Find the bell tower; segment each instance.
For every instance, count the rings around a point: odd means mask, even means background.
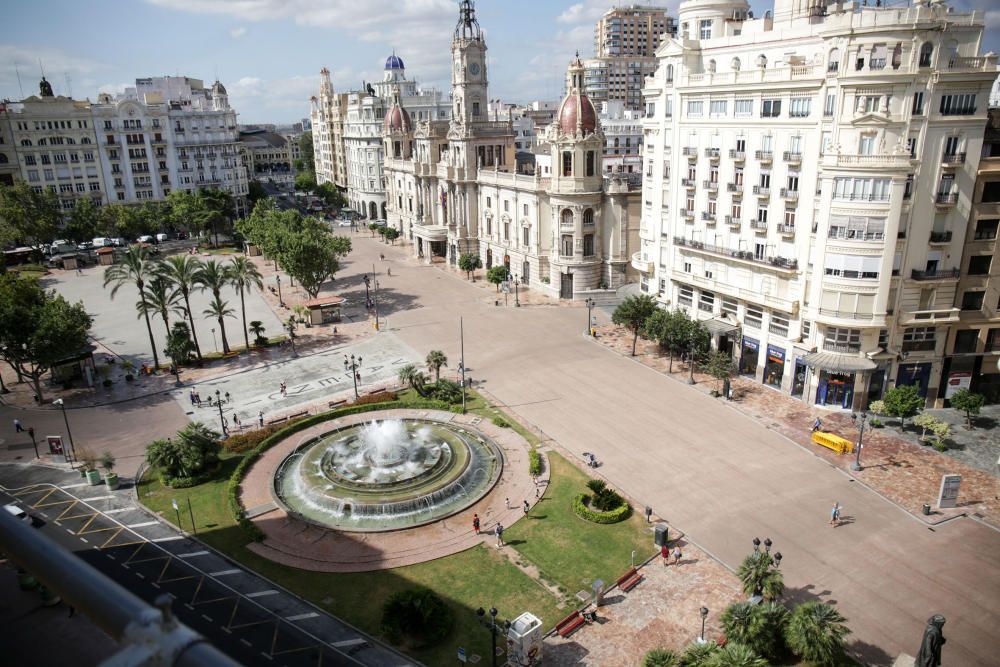
[[[479,121],[487,120],[487,81],[486,44],[480,27],[476,18],[473,0],[462,0],[459,4],[460,16],[454,33],[452,45],[452,72],[451,76],[453,102],[452,117],[458,124],[467,124]]]

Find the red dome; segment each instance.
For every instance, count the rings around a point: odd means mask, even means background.
[[[593,104],[586,95],[577,93],[570,93],[564,100],[560,108],[558,117],[560,126],[563,133],[573,135],[577,134],[578,126],[582,134],[586,135],[595,132],[597,125],[597,115]]]
[[[412,126],[410,118],[407,112],[398,104],[394,104],[387,113],[384,120],[384,129],[391,132],[401,132],[405,133],[411,131]]]

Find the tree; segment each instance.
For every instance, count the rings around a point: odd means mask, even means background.
[[[950,400],[951,406],[956,409],[965,412],[967,423],[969,429],[973,428],[972,419],[972,415],[978,415],[985,402],[985,396],[972,392],[965,388],[961,388],[953,394]]]
[[[219,434],[199,422],[193,422],[177,433],[176,438],[155,441],[147,446],[146,453],[147,462],[161,470],[167,481],[177,478],[192,477],[203,471],[210,465],[218,461],[219,445]]]
[[[661,648],[656,648],[648,651],[644,656],[642,662],[642,667],[676,667],[678,663],[677,657],[672,651]]]
[[[505,265],[500,264],[492,267],[487,272],[486,278],[488,282],[495,284],[497,293],[499,291],[499,286],[508,279],[509,271]]]
[[[71,304],[53,291],[45,292],[35,279],[20,276],[14,273],[2,273],[0,277],[0,354],[21,375],[32,381],[39,401],[44,400],[41,378],[58,361],[77,353],[87,345],[92,320],[81,303]]]
[[[672,365],[675,351],[682,349],[686,333],[686,315],[681,311],[669,311],[659,308],[644,322],[642,334],[646,338],[657,341],[660,348],[669,351],[669,363],[668,372],[672,374]]]
[[[680,667],[705,667],[709,664],[709,660],[719,650],[719,646],[713,642],[708,642],[701,644],[696,642],[689,645],[681,656],[679,663]]]
[[[391,227],[386,227],[384,234],[384,238],[392,245],[394,245],[394,241],[401,236],[400,231],[396,229]]]
[[[312,192],[317,186],[316,180],[312,172],[305,172],[297,175],[295,179],[295,189],[299,191],[308,192]]]
[[[785,640],[789,648],[805,661],[814,665],[827,666],[837,665],[843,656],[845,638],[852,632],[846,625],[846,619],[832,606],[819,602],[807,602],[796,607],[790,615],[785,631]]]
[[[229,281],[238,292],[240,299],[241,311],[246,350],[250,349],[247,327],[245,304],[245,292],[255,287],[259,290],[263,290],[263,278],[259,271],[251,260],[245,256],[232,257],[229,269]]]
[[[145,298],[136,303],[136,308],[140,315],[150,314],[160,316],[163,322],[168,336],[171,330],[169,315],[171,310],[183,313],[184,311],[181,305],[182,296],[163,275],[159,274],[146,284],[146,291]]]
[[[435,381],[440,381],[440,368],[443,366],[447,366],[447,358],[443,352],[438,350],[431,350],[426,357],[426,362],[429,370],[435,372]]]
[[[256,203],[268,197],[268,195],[262,184],[256,180],[251,180],[248,185],[248,191],[247,198],[252,204],[256,205]]]
[[[255,336],[255,345],[266,345],[267,339],[263,336],[265,329],[262,322],[263,321],[255,320],[249,323],[249,332]]]
[[[626,326],[633,333],[632,356],[635,356],[638,336],[646,321],[657,309],[656,301],[652,296],[644,295],[629,296],[616,308],[612,315],[613,324]]]
[[[731,642],[715,651],[712,655],[706,662],[706,667],[768,667],[768,662],[756,654],[752,649],[737,642]]]
[[[134,240],[145,231],[135,208],[115,203],[100,207],[97,224],[98,230],[103,236],[112,237],[118,237]]]
[[[458,265],[461,270],[466,272],[467,278],[471,277],[473,283],[475,280],[474,272],[482,266],[481,258],[477,255],[472,253],[464,253],[459,258]]]
[[[154,370],[159,368],[158,353],[151,326],[145,288],[146,282],[156,277],[157,268],[150,257],[148,249],[140,246],[130,246],[118,264],[107,267],[104,276],[104,286],[113,285],[111,292],[112,300],[123,285],[129,283],[134,284],[140,296],[139,306],[146,325],[153,356]]]
[[[299,138],[300,153],[307,172],[315,172],[314,153],[314,144],[311,130],[302,134]]]
[[[426,396],[425,384],[426,380],[422,371],[414,364],[407,364],[398,370],[398,378],[401,383],[407,384],[413,389],[422,397]]]
[[[917,388],[912,385],[896,386],[886,391],[882,399],[885,406],[885,414],[900,418],[900,427],[902,428],[906,418],[916,415],[922,408],[925,400],[920,396]]]
[[[765,551],[756,551],[746,557],[737,570],[737,576],[741,580],[744,592],[748,596],[761,596],[766,600],[775,600],[781,596],[784,590],[783,577],[770,554]]]
[[[208,318],[216,320],[219,326],[223,347],[223,354],[230,354],[230,349],[227,338],[224,321],[226,317],[233,317],[235,313],[228,305],[227,301],[222,300],[220,296],[215,295],[203,313]]]
[[[758,604],[748,601],[740,601],[729,606],[723,613],[721,618],[724,632],[727,640],[742,644],[750,648],[759,655],[769,659],[778,658],[783,648],[783,636],[788,614],[787,609],[782,605],[771,602]]]
[[[341,208],[347,203],[345,197],[335,185],[329,182],[316,185],[313,193],[322,198],[327,205]]]
[[[78,244],[92,239],[97,236],[100,208],[90,199],[85,197],[78,200],[69,215],[64,228],[63,233],[67,239]]]
[[[168,334],[166,347],[164,351],[176,367],[186,364],[189,360],[191,355],[195,351],[195,347],[191,339],[191,333],[186,322],[180,321],[174,323]]]
[[[199,363],[202,363],[202,355],[195,328],[190,302],[190,293],[199,288],[198,276],[203,264],[201,260],[186,254],[184,255],[172,255],[158,265],[159,274],[167,279],[180,293],[184,302],[184,312],[187,318]]]
[[[323,283],[331,279],[339,269],[341,253],[334,238],[322,230],[308,229],[303,231],[287,235],[280,254],[280,260],[283,268],[294,278],[298,280],[303,288],[311,298],[315,298],[321,290]]]
[[[706,361],[702,364],[702,369],[707,373],[720,382],[720,392],[725,381],[731,377],[736,371],[736,366],[732,358],[728,353],[719,351],[713,351],[709,353]]]
[[[37,193],[27,182],[18,181],[12,186],[0,187],[0,246],[19,241],[37,246],[54,239],[62,219],[60,202],[56,194],[47,188]]]
[[[399,591],[391,595],[383,606],[381,624],[382,631],[395,642],[415,649],[436,644],[449,635],[454,625],[454,619],[452,611],[438,595],[423,586]]]

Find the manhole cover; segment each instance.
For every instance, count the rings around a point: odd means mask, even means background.
[[[574,596],[581,601],[585,601],[589,600],[591,596],[591,592],[587,590],[581,590]]]

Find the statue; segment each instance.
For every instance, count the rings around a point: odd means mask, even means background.
[[[40,94],[43,97],[54,97],[52,86],[43,76],[39,84]]]
[[[939,667],[941,663],[941,648],[946,641],[943,636],[942,628],[946,620],[944,616],[937,614],[928,619],[926,628],[923,635],[921,646],[916,658],[915,667]]]

